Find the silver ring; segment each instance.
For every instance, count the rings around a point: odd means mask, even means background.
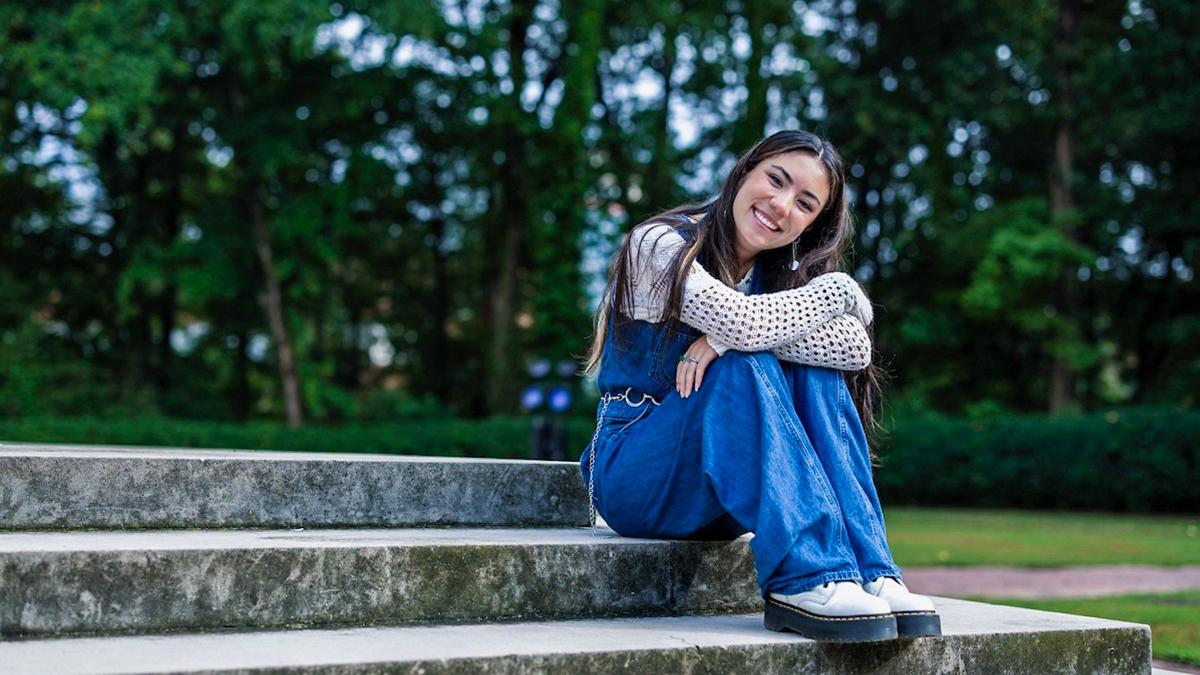
[[[698,363],[701,361],[698,358],[693,356],[689,356],[686,360],[687,362],[694,363]]]

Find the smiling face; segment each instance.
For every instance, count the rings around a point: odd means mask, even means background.
[[[829,197],[830,187],[823,164],[812,153],[797,151],[773,156],[760,161],[746,176],[734,199],[733,208],[739,261],[745,266],[761,251],[790,245],[817,217],[825,206]]]

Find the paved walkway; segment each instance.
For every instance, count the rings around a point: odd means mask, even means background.
[[[1142,565],[1100,565],[1051,568],[1026,568],[995,566],[951,567],[947,566],[907,567],[903,569],[905,583],[914,592],[951,597],[968,596],[1011,598],[1095,597],[1122,594],[1169,592],[1187,589],[1200,589],[1200,565],[1170,567]],[[1200,674],[1200,667],[1154,659],[1152,675],[1173,675]]]
[[[1170,567],[1146,565],[1099,565],[1049,568],[1022,568],[999,566],[954,567],[950,566],[908,567],[903,569],[904,582],[913,592],[953,597],[970,596],[1013,598],[1095,597],[1123,594],[1168,592],[1186,589],[1200,589],[1200,565]]]
[[[1156,659],[1152,659],[1152,675],[1190,675],[1200,673],[1200,668],[1195,667],[1187,664],[1182,664]]]

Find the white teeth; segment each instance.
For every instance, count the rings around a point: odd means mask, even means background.
[[[780,228],[771,224],[762,214],[757,208],[752,209],[756,218],[761,223],[769,229],[773,231],[780,231]]]

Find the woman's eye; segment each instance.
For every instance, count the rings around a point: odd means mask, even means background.
[[[807,211],[811,211],[812,210],[810,206],[807,202],[802,201],[798,201],[797,204]]]
[[[772,174],[768,174],[768,175],[772,182],[774,184],[778,187],[782,187],[782,182],[776,175]]]

